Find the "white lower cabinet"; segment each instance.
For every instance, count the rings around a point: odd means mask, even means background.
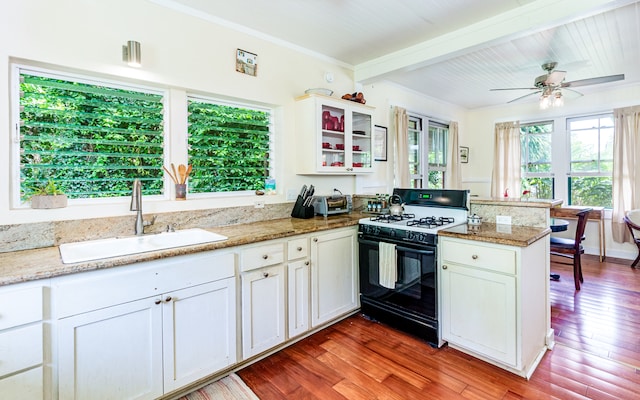
[[[440,258],[440,298],[441,338],[452,346],[525,377],[530,377],[545,351],[549,311],[547,284],[549,271],[548,256],[548,238],[539,240],[527,247],[517,247],[471,241],[440,236],[439,240]]]
[[[258,246],[241,249],[240,256],[242,303],[242,333],[243,355],[245,359],[261,353],[284,342],[285,338],[286,317],[285,312],[285,296],[286,292],[284,258],[284,246],[282,241],[275,241]]]
[[[190,256],[183,256],[140,264],[118,271],[98,271],[61,278],[53,284],[56,303],[58,352],[58,390],[60,399],[153,399],[215,372],[236,362],[236,290],[234,254],[218,254],[214,252]]]
[[[345,228],[317,234],[311,236],[311,308],[312,312],[311,323],[314,328],[358,308],[359,304],[359,299],[357,263],[357,228]]]
[[[48,308],[48,300],[46,296],[48,280],[44,280],[40,282],[18,284],[0,288],[0,398],[33,400],[47,398],[50,390],[46,376],[45,370],[49,372],[48,360],[50,337],[46,328],[48,316],[43,311]]]
[[[288,337],[292,338],[305,333],[310,329],[310,270],[309,247],[309,237],[305,236],[304,237],[292,239],[288,241],[288,245],[287,260],[288,258],[287,273]]]

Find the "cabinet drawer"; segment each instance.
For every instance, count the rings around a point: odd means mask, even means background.
[[[44,398],[43,377],[43,370],[41,366],[4,379],[0,379],[0,393],[4,399],[36,400],[41,400]]]
[[[43,287],[38,286],[24,289],[0,291],[0,330],[8,328],[22,325],[43,319]]]
[[[6,375],[20,370],[35,366],[43,362],[43,330],[42,323],[38,323],[33,325],[6,331],[0,333],[0,376]]]
[[[309,239],[305,237],[306,238],[301,238],[289,240],[287,244],[288,248],[287,253],[288,260],[293,260],[301,258],[308,257],[309,253]]]
[[[487,246],[477,244],[446,240],[441,240],[441,247],[443,263],[452,262],[485,269],[501,273],[512,274],[516,273],[516,251],[499,247]]]
[[[273,244],[265,245],[244,249],[241,253],[241,271],[247,271],[267,266],[279,264],[284,261],[284,248],[282,243],[275,243]]]

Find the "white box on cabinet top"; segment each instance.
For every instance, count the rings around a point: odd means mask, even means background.
[[[297,174],[355,174],[372,172],[372,152],[373,112],[374,108],[350,101],[319,95],[306,95],[296,99],[296,129]]]

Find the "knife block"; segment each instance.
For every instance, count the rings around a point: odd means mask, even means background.
[[[293,208],[291,215],[291,217],[295,218],[308,219],[314,217],[315,213],[315,210],[313,206],[314,205],[306,206],[303,205],[304,201],[303,197],[298,195],[297,199]]]

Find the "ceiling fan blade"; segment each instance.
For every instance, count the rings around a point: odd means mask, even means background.
[[[522,99],[530,96],[535,95],[542,92],[543,91],[539,90],[536,92],[530,93],[526,95],[516,98],[507,102],[507,103],[511,103]]]
[[[583,96],[583,93],[580,92],[570,88],[563,88],[563,90],[565,90],[578,94],[579,96]]]
[[[617,81],[626,79],[625,78],[624,74],[617,74],[619,75],[614,75],[598,77],[579,80],[561,83],[561,87],[565,88],[568,87],[577,87],[605,83]]]
[[[504,88],[488,89],[491,91],[497,91],[514,90],[538,90],[538,88],[534,87],[527,87],[525,88]]]

